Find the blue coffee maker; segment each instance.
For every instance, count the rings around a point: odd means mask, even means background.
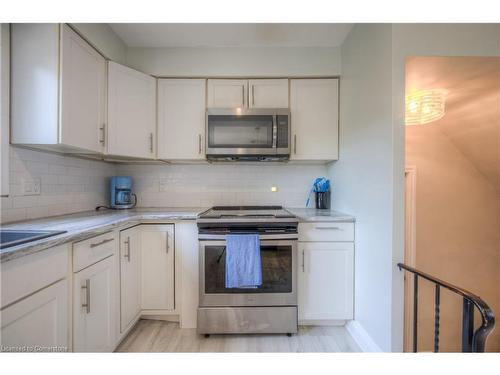
[[[113,176],[110,181],[110,208],[117,209],[125,209],[132,208],[136,205],[137,201],[136,195],[132,193],[132,178],[124,176]]]

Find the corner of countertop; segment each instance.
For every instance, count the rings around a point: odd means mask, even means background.
[[[290,207],[286,207],[284,208],[293,214],[302,222],[350,222],[354,223],[356,220],[354,216],[340,212],[335,210],[327,209],[304,208]]]

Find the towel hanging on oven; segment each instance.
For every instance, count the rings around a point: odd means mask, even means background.
[[[226,236],[226,251],[225,274],[225,284],[226,288],[256,288],[262,285],[262,270],[260,250],[260,239],[258,234],[230,234]]]

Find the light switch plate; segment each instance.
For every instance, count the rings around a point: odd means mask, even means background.
[[[39,178],[34,178],[32,179],[24,179],[22,182],[22,189],[23,195],[27,196],[28,195],[40,195],[41,193],[41,179]]]

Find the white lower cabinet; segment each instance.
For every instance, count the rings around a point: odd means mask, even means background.
[[[175,285],[174,262],[175,258],[174,235],[174,225],[151,225],[145,224],[140,226],[141,230],[142,260],[141,264],[142,272],[141,282],[142,290],[142,310],[174,310],[175,306],[174,291]]]
[[[138,316],[141,310],[141,239],[139,227],[134,227],[120,232],[120,333],[125,332],[134,322]]]
[[[299,268],[298,273],[298,294],[299,320],[348,320],[353,319],[354,281],[354,243],[350,242],[299,242],[298,249]]]
[[[73,349],[76,352],[109,352],[114,350],[116,342],[116,319],[117,313],[116,309],[117,305],[118,292],[116,284],[116,266],[114,254],[74,274],[73,281]]]
[[[7,307],[0,312],[1,318],[1,339],[2,351],[64,351],[69,350],[68,331],[69,327],[68,320],[68,280],[64,279],[53,284]]]

